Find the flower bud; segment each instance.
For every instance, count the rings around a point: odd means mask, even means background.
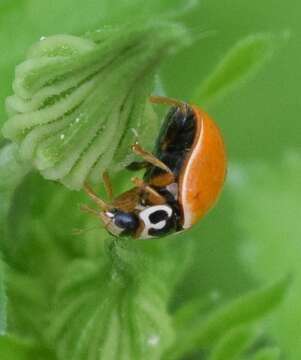
[[[29,50],[26,60],[17,66],[13,85],[14,95],[8,97],[6,102],[9,118],[3,128],[4,136],[18,143],[22,158],[33,163],[45,178],[60,181],[71,189],[80,189],[85,181],[98,182],[101,174],[106,169],[112,171],[120,169],[131,160],[130,147],[138,133],[140,143],[144,141],[145,135],[153,137],[150,130],[156,121],[153,111],[147,101],[152,89],[154,76],[160,62],[187,41],[187,34],[181,25],[169,23],[152,23],[141,26],[125,26],[118,28],[105,28],[79,37],[67,35],[56,35],[41,40]]]

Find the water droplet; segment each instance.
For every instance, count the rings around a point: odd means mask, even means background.
[[[138,131],[134,128],[132,128],[130,129],[136,138],[140,138],[139,137]]]
[[[158,345],[160,341],[160,337],[158,335],[154,334],[155,335],[151,335],[147,340],[148,345],[153,347]]]
[[[65,138],[65,134],[61,134],[60,137],[61,141],[62,140]]]
[[[80,113],[79,116],[76,117],[75,122],[78,123],[79,123],[84,116],[84,113]]]

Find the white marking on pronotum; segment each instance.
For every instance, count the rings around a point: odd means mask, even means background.
[[[181,191],[182,197],[182,202],[184,217],[184,221],[183,228],[186,229],[191,227],[192,223],[192,215],[191,211],[190,206],[186,198],[186,194],[188,194],[189,188],[187,184],[188,180],[188,176],[190,175],[190,168],[195,160],[195,159],[201,151],[202,145],[203,147],[204,127],[204,122],[202,118],[201,120],[201,130],[199,138],[197,143],[193,148],[191,155],[191,156],[185,169],[185,172]]]
[[[165,211],[167,214],[169,219],[172,215],[172,210],[169,206],[165,205],[154,205],[156,206],[151,206],[144,209],[146,210],[141,211],[139,214],[140,219],[144,222],[144,227],[143,231],[140,236],[140,237],[145,239],[153,237],[149,235],[149,230],[152,229],[159,230],[164,228],[166,224],[167,220],[163,220],[158,222],[159,223],[153,224],[150,220],[150,215],[158,211]]]

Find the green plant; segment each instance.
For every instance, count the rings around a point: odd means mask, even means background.
[[[4,144],[0,151],[1,230],[2,236],[1,247],[6,267],[5,273],[8,305],[3,294],[2,275],[0,271],[0,331],[5,331],[5,315],[7,311],[8,333],[0,339],[0,354],[8,359],[182,359],[203,357],[210,359],[279,359],[280,351],[271,344],[276,336],[268,327],[267,314],[282,303],[290,280],[282,274],[267,279],[271,284],[218,304],[210,295],[200,293],[192,298],[175,296],[185,287],[187,274],[191,273],[192,259],[198,260],[198,234],[193,232],[152,242],[135,242],[129,239],[111,239],[102,228],[85,233],[79,237],[72,236],[72,228],[77,227],[87,228],[96,222],[80,214],[77,204],[85,200],[81,193],[68,190],[80,189],[86,178],[97,184],[100,171],[108,166],[117,173],[130,159],[128,148],[135,135],[134,127],[143,141],[150,144],[159,125],[155,112],[147,102],[162,59],[194,43],[194,33],[161,15],[160,21],[146,21],[143,16],[132,25],[119,25],[90,32],[81,36],[59,35],[50,36],[34,45],[29,52],[25,61],[17,67],[14,85],[14,95],[7,100],[9,118],[4,126],[4,135],[15,143]],[[225,95],[257,70],[273,53],[280,37],[264,34],[256,34],[243,39],[227,53],[209,77],[195,88],[193,100],[212,105],[220,95]],[[113,179],[119,188],[125,187],[122,174]],[[45,178],[58,180],[68,187],[43,179],[40,174]],[[52,32],[64,33],[52,25]],[[196,276],[195,280],[201,289],[201,281]],[[86,23],[90,30],[94,24]]]
[[[0,265],[0,333],[1,335],[5,333],[6,327],[6,297],[4,287],[4,278],[3,265],[1,260]]]

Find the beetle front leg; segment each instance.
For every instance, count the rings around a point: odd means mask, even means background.
[[[187,111],[188,106],[186,103],[173,98],[162,96],[153,95],[149,97],[149,101],[154,104],[161,104],[170,106],[174,106],[181,109],[185,114]]]
[[[102,174],[102,178],[105,190],[108,197],[111,202],[113,198],[113,188],[110,177],[107,170],[105,170]]]
[[[133,152],[137,155],[141,157],[145,160],[145,162],[149,163],[169,173],[173,173],[172,172],[169,167],[160,160],[154,156],[151,152],[149,152],[141,147],[141,145],[137,142],[135,142],[131,147]]]
[[[99,197],[98,196],[90,186],[88,183],[85,183],[83,188],[86,193],[94,202],[95,203],[101,208],[101,210],[105,211],[109,209],[110,207],[108,204]]]
[[[141,189],[147,196],[147,200],[152,204],[155,205],[159,205],[166,204],[166,200],[165,197],[160,194],[152,187],[148,184],[143,181],[143,180],[136,177],[135,177],[131,179],[131,180],[136,187]]]
[[[151,164],[145,161],[134,161],[127,165],[126,168],[127,170],[132,171],[138,171],[143,169],[147,169],[150,165]]]

